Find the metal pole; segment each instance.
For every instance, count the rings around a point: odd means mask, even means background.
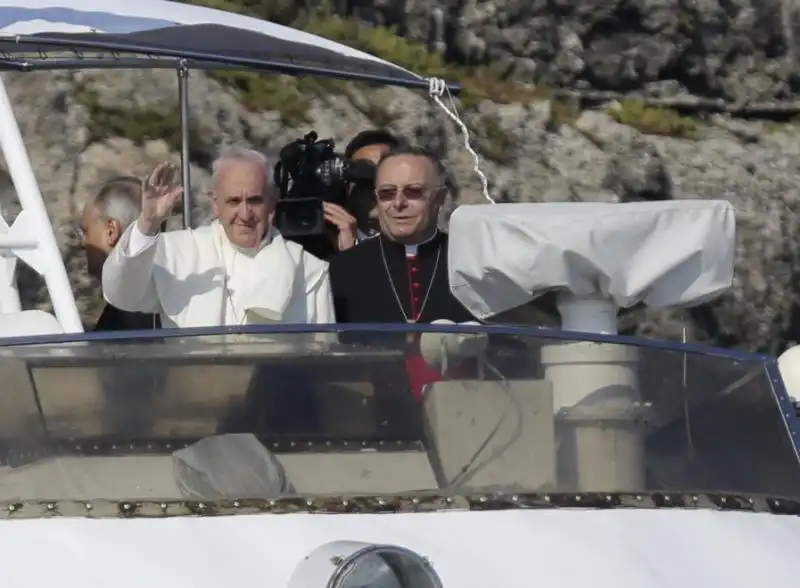
[[[189,140],[190,136],[189,131],[188,84],[189,71],[184,60],[181,60],[178,70],[178,82],[180,113],[181,135],[181,169],[183,190],[183,228],[192,228],[192,199],[190,179],[190,164],[189,151],[190,147]]]

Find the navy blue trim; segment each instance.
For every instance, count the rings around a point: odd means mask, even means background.
[[[481,333],[563,341],[581,341],[601,343],[613,343],[638,347],[724,358],[736,361],[764,363],[775,360],[769,355],[730,349],[724,349],[704,345],[617,335],[608,335],[568,331],[546,328],[493,325],[465,325],[433,324],[344,323],[338,324],[284,324],[149,330],[13,337],[0,339],[0,347],[27,345],[54,345],[88,341],[111,341],[165,339],[183,337],[241,334],[286,334],[354,332],[401,333]]]
[[[800,420],[798,418],[796,409],[782,379],[779,368],[778,363],[776,359],[769,359],[765,364],[765,369],[779,408],[786,429],[793,443],[798,460],[800,464]]]

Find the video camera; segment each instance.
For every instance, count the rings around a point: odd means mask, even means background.
[[[347,199],[347,182],[373,182],[375,177],[375,165],[368,161],[348,162],[343,155],[335,152],[335,142],[331,139],[318,140],[317,132],[311,131],[302,138],[285,145],[280,151],[279,160],[274,167],[274,180],[280,191],[280,199],[276,208],[275,223],[284,237],[303,237],[323,234],[325,227],[323,201],[329,201],[346,207]]]

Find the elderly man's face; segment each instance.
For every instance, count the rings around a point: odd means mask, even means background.
[[[87,267],[89,274],[97,277],[101,276],[103,265],[106,258],[116,244],[123,232],[119,222],[101,216],[93,204],[87,203],[84,209],[80,224],[80,228],[87,261]]]
[[[397,155],[384,160],[378,168],[376,180],[377,214],[382,234],[398,242],[412,244],[427,237],[429,233],[436,225],[439,211],[443,202],[445,190],[440,181],[435,164],[427,157],[415,155]]]
[[[263,168],[254,162],[232,160],[225,163],[220,171],[212,198],[212,212],[220,221],[229,239],[233,245],[243,248],[256,248],[264,237],[274,218],[276,199],[275,191],[268,187]]]

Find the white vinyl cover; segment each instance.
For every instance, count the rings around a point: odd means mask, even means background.
[[[548,291],[560,290],[581,298],[600,297],[613,300],[620,309],[643,303],[652,307],[689,306],[712,299],[730,287],[733,277],[735,242],[735,217],[733,207],[726,201],[684,200],[661,202],[609,203],[522,203],[459,206],[451,216],[448,258],[451,292],[477,318],[484,319],[527,303]]]

